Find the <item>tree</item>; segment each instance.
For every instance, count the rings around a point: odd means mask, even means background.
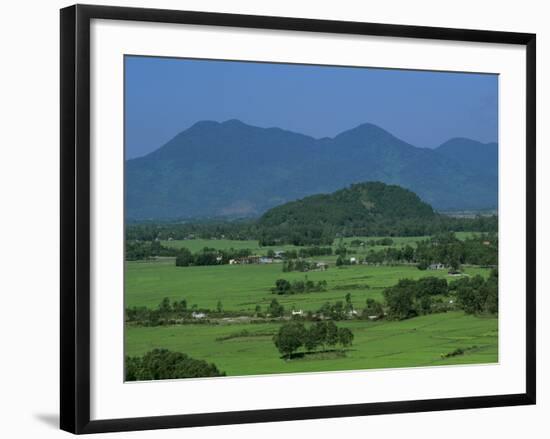
[[[419,279],[416,283],[416,293],[418,296],[431,295],[444,295],[448,293],[448,289],[447,280],[431,276]]]
[[[267,309],[267,314],[271,315],[273,317],[280,317],[283,315],[284,311],[284,307],[278,303],[277,299],[273,299]]]
[[[285,294],[289,294],[291,291],[291,285],[289,281],[285,279],[277,279],[275,283],[275,287],[271,289],[274,294],[281,294],[279,295]]]
[[[179,266],[186,267],[193,264],[194,263],[194,259],[192,253],[186,248],[181,248],[178,252],[176,256],[176,266]]]
[[[349,328],[338,328],[338,341],[344,348],[347,347],[351,346],[353,341],[354,336],[352,332]]]
[[[187,304],[186,299],[182,299],[181,301],[174,301],[172,305],[174,312],[185,312],[187,309]]]
[[[292,321],[284,324],[280,327],[278,333],[274,336],[273,340],[280,353],[290,359],[291,355],[302,346],[303,346],[306,332],[305,327],[301,322]]]
[[[306,349],[309,351],[313,351],[319,346],[325,346],[327,333],[327,326],[325,322],[316,322],[310,326],[308,330],[304,341]]]
[[[485,286],[486,290],[486,296],[485,309],[488,313],[493,314],[498,314],[498,272],[495,268],[494,270],[492,270],[489,278],[486,282]]]
[[[468,314],[479,314],[483,312],[486,299],[486,289],[483,288],[485,281],[481,276],[477,275],[472,278],[467,278],[462,282],[459,283],[456,289],[457,300],[464,311]]]
[[[220,313],[223,311],[223,306],[221,301],[220,299],[217,303],[217,312]]]
[[[338,343],[339,339],[338,334],[338,329],[334,322],[333,321],[329,321],[326,325],[326,344],[329,346],[334,346]]]
[[[169,313],[172,309],[169,298],[165,297],[161,302],[159,305],[159,311],[163,313]]]
[[[401,279],[396,286],[385,289],[383,294],[388,308],[388,313],[391,318],[398,319],[405,319],[417,314],[414,304],[414,295],[416,286],[414,281],[406,279]]]
[[[345,309],[348,313],[354,310],[353,305],[351,301],[351,293],[347,293],[345,296]]]

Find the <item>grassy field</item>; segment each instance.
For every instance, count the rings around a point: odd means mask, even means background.
[[[272,335],[278,329],[278,324],[188,325],[149,328],[139,327],[128,327],[126,337],[126,353],[131,356],[140,355],[156,347],[161,347],[187,353],[193,357],[213,362],[229,375],[241,375],[366,369],[498,362],[498,335],[497,319],[468,316],[460,312],[424,316],[398,322],[377,322],[359,321],[339,322],[338,326],[348,326],[355,335],[353,346],[345,351],[345,358],[319,358],[314,355],[289,361],[283,360],[271,341]],[[441,356],[458,348],[464,349],[466,354],[447,358]],[[248,337],[236,337],[244,328],[250,333]],[[225,340],[219,340],[229,335],[236,336]]]
[[[126,354],[140,355],[156,347],[162,347],[185,353],[195,358],[213,362],[229,375],[242,375],[275,373],[341,370],[498,362],[498,319],[474,317],[459,311],[419,317],[403,321],[377,321],[353,320],[338,322],[338,326],[349,326],[355,336],[353,346],[345,352],[306,356],[288,361],[282,360],[272,341],[272,337],[281,323],[192,324],[154,327],[128,326],[126,332]],[[343,301],[346,294],[350,292],[354,309],[363,310],[367,298],[382,300],[382,291],[404,278],[413,279],[429,276],[451,279],[446,270],[421,271],[414,266],[386,266],[352,265],[339,268],[334,266],[335,256],[314,258],[331,263],[328,271],[296,272],[282,273],[282,263],[264,264],[176,267],[173,258],[159,258],[155,260],[126,262],[125,279],[125,307],[144,306],[155,309],[165,296],[173,300],[186,299],[189,308],[194,305],[203,309],[215,309],[220,300],[225,311],[253,312],[258,304],[263,311],[274,297],[288,310],[316,311],[326,302]],[[260,254],[265,254],[267,247],[260,248],[256,241],[197,240],[167,241],[162,244],[177,247],[185,246],[194,252],[206,247],[223,248],[249,248]],[[327,281],[327,291],[292,295],[273,295],[270,290],[279,278],[298,280]],[[468,275],[488,276],[490,270],[474,267],[464,267],[463,271]],[[427,237],[393,238],[395,247],[410,244]],[[465,354],[445,358],[441,357],[459,348],[465,350]],[[271,247],[277,251],[293,246]],[[471,234],[462,233],[456,236],[463,239]],[[343,242],[348,244],[353,238],[345,238]],[[247,336],[242,336],[242,330],[248,331]],[[359,249],[359,255],[366,250]]]
[[[292,245],[274,246],[260,247],[258,241],[254,240],[200,239],[193,239],[189,240],[183,240],[161,241],[162,245],[172,248],[180,248],[184,247],[193,252],[201,251],[205,247],[214,248],[219,250],[230,249],[249,249],[260,254],[265,254],[269,249],[278,250],[298,249],[301,248]],[[417,241],[431,238],[428,236],[414,236],[412,237],[392,237],[394,247],[401,247],[407,244],[415,246]],[[342,238],[341,242],[348,246],[351,241],[358,239],[366,241],[370,240],[384,238],[371,236],[369,237],[352,237]],[[476,234],[472,232],[456,232],[455,234],[458,239],[464,239]],[[373,249],[378,250],[385,247],[379,246],[369,246],[367,250]],[[335,249],[340,243],[339,239],[332,244]]]
[[[173,259],[168,258],[151,262],[132,261],[126,263],[126,307],[139,306],[156,307],[164,297],[180,300],[185,297],[189,306],[194,304],[201,308],[214,309],[220,299],[225,310],[253,311],[256,305],[265,306],[275,297],[288,309],[316,310],[326,301],[342,300],[347,292],[351,293],[354,306],[360,309],[364,307],[366,297],[381,299],[382,290],[397,283],[399,279],[405,278],[416,279],[429,275],[451,279],[446,270],[421,271],[414,266],[381,266],[353,265],[342,268],[331,266],[327,271],[303,273],[297,272],[283,273],[281,263],[258,265],[232,265],[185,267],[176,267]],[[307,277],[311,281],[327,280],[328,286],[326,292],[281,296],[274,296],[269,289],[274,286],[276,280],[282,278],[289,280],[303,280]],[[464,268],[465,273],[472,275],[479,274],[487,276],[490,270],[477,268]]]

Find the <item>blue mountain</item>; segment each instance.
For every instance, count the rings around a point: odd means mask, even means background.
[[[329,193],[355,183],[375,181],[399,185],[418,194],[422,200],[439,210],[462,209],[489,209],[497,207],[498,191],[498,145],[481,143],[468,139],[452,139],[435,149],[419,148],[402,141],[385,130],[373,124],[364,124],[331,138],[316,139],[305,135],[276,128],[261,128],[248,125],[236,119],[221,123],[210,121],[199,122],[176,136],[158,149],[143,157],[126,161],[126,215],[128,219],[159,219],[225,217],[229,218],[258,216],[272,207],[317,193]]]

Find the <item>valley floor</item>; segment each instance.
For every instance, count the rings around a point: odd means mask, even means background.
[[[159,327],[127,327],[126,332],[126,354],[132,356],[141,355],[150,350],[160,347],[189,354],[194,358],[203,359],[214,363],[229,376],[367,369],[465,364],[493,363],[498,361],[498,319],[467,316],[462,311],[424,316],[397,322],[379,322],[359,321],[339,322],[338,326],[350,327],[355,335],[353,345],[346,349],[344,357],[325,358],[313,355],[311,359],[306,356],[288,361],[282,358],[272,342],[272,337],[278,329],[279,324],[209,325],[200,324]],[[461,348],[465,353],[461,355],[443,357]],[[249,335],[239,336],[243,330],[247,330]]]
[[[349,327],[354,334],[353,345],[342,351],[308,354],[302,349],[289,361],[282,358],[273,343],[273,337],[283,322],[229,323],[214,318],[212,322],[149,327],[126,324],[125,353],[131,356],[139,356],[155,348],[164,348],[187,354],[194,358],[214,363],[220,370],[231,376],[287,373],[488,363],[498,362],[498,318],[467,315],[461,310],[443,313],[432,314],[401,321],[374,321],[357,319],[337,321],[338,327]],[[173,301],[186,300],[188,308],[214,310],[221,305],[224,311],[251,316],[258,307],[264,310],[275,297],[289,315],[290,310],[317,311],[324,303],[340,301],[349,293],[354,309],[362,310],[368,298],[382,301],[384,289],[394,285],[401,279],[419,279],[428,275],[453,281],[447,270],[419,270],[414,265],[377,266],[357,264],[338,268],[334,264],[336,256],[311,258],[329,263],[327,271],[283,272],[281,263],[264,264],[176,267],[173,258],[159,258],[155,260],[126,262],[125,307],[144,306],[154,310],[165,297]],[[271,290],[277,279],[327,281],[326,291],[284,295],[273,294]],[[191,240],[168,242],[173,247],[188,246],[195,251],[203,247],[228,248],[236,244],[265,253],[266,248],[260,249],[255,241]],[[463,267],[463,275],[488,277],[491,269],[476,267]],[[420,238],[394,238],[394,245],[412,244]]]

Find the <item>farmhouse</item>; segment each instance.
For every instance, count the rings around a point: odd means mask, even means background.
[[[354,257],[350,257],[350,264],[355,264],[357,263],[357,259]]]
[[[292,310],[292,316],[303,316],[303,310],[299,309],[301,310],[294,311],[296,310]]]
[[[269,262],[263,262],[261,261],[262,257],[261,257],[257,255],[253,255],[234,259],[230,259],[229,262],[230,265],[245,264],[252,264],[267,263],[271,263]],[[269,258],[263,258],[265,259],[271,259]]]
[[[274,258],[266,257],[260,257],[259,262],[261,264],[270,264],[274,262],[273,259]]]
[[[191,316],[195,319],[202,319],[206,317],[206,314],[202,312],[192,312]]]
[[[428,266],[429,271],[430,270],[438,270],[443,269],[445,268],[443,264],[439,263],[435,263]]]

